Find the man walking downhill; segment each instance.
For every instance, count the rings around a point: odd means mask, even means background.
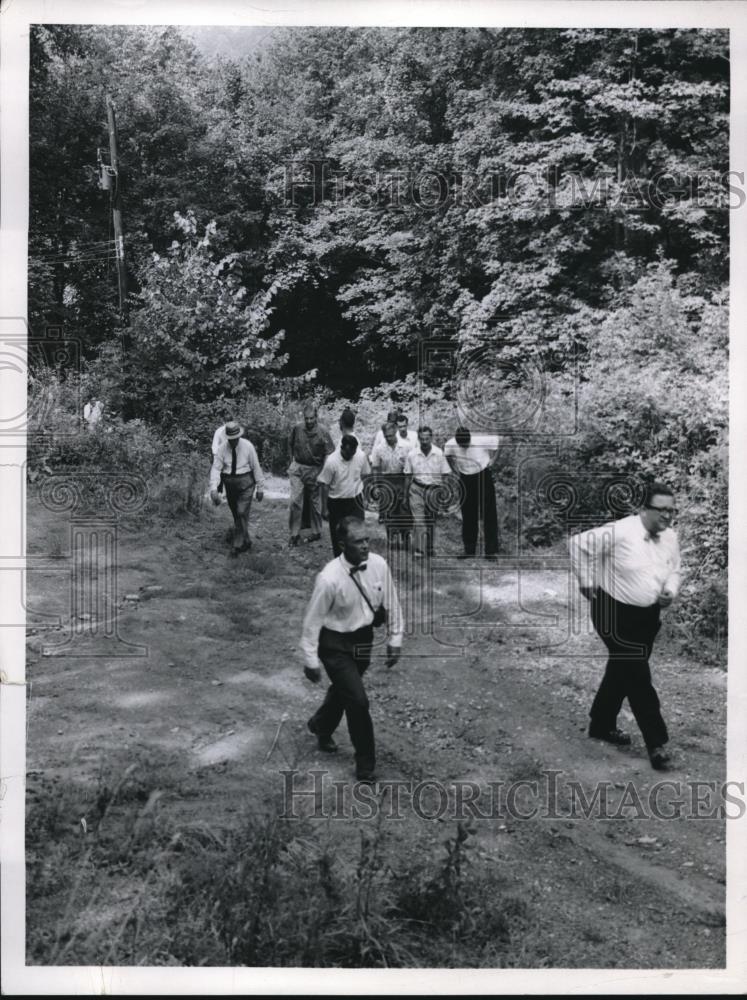
[[[396,423],[389,421],[382,426],[383,441],[374,447],[370,459],[370,463],[374,479],[385,485],[382,495],[384,506],[379,515],[379,519],[386,527],[388,542],[397,544],[406,538],[411,528],[409,513],[405,508],[404,469],[408,448],[400,446]]]
[[[459,476],[462,486],[461,506],[464,553],[459,558],[464,558],[476,555],[479,526],[479,521],[483,521],[485,558],[494,559],[498,551],[498,529],[495,490],[490,465],[499,445],[498,437],[494,435],[472,435],[469,429],[460,425],[453,436],[444,446],[444,454],[455,473]]]
[[[264,479],[255,448],[251,442],[242,437],[243,430],[239,424],[232,421],[225,425],[226,442],[220,446],[214,457],[210,475],[211,500],[217,506],[221,501],[218,489],[222,481],[228,504],[234,520],[234,528],[231,552],[232,558],[252,547],[249,532],[249,517],[255,488],[258,502],[263,499]]]
[[[317,541],[321,536],[321,495],[317,480],[326,456],[334,451],[334,445],[327,429],[319,425],[317,410],[313,404],[305,404],[303,412],[303,422],[294,426],[289,437],[289,461],[290,501],[289,514],[290,546],[299,545],[305,497],[311,531],[308,541]]]
[[[388,640],[385,664],[389,669],[399,660],[403,635],[402,615],[395,587],[386,560],[374,553],[369,553],[369,536],[364,521],[353,517],[344,517],[337,526],[342,553],[329,562],[318,575],[304,620],[301,645],[305,661],[305,676],[314,683],[320,682],[322,664],[331,682],[322,704],[307,723],[309,730],[317,736],[319,748],[325,752],[335,752],[337,747],[332,737],[344,714],[354,749],[357,780],[369,782],[375,780],[375,740],[368,699],[362,678],[370,663],[374,624],[383,624],[381,608],[386,609]]]
[[[329,521],[330,533],[334,555],[338,556],[341,551],[336,528],[343,517],[354,516],[363,520],[365,515],[361,494],[363,490],[362,477],[370,474],[371,470],[366,454],[358,446],[357,438],[352,435],[343,435],[338,450],[327,456],[323,468],[318,477],[321,495],[322,518]]]
[[[617,716],[626,697],[643,737],[653,767],[658,770],[665,769],[670,759],[663,746],[668,742],[667,728],[661,714],[659,700],[651,680],[649,661],[654,641],[660,627],[660,610],[670,605],[678,593],[681,575],[679,543],[676,534],[669,525],[675,513],[672,490],[661,482],[647,485],[643,508],[638,513],[571,537],[569,545],[572,565],[583,596],[591,602],[591,617],[594,627],[609,651],[605,673],[590,710],[589,736],[616,745],[628,745],[631,737],[617,729]]]
[[[405,485],[413,520],[413,532],[414,552],[415,556],[433,555],[434,544],[436,511],[434,505],[428,501],[428,492],[442,483],[445,476],[451,475],[451,469],[441,450],[432,444],[432,429],[427,426],[421,426],[418,431],[418,445],[407,453],[404,470],[406,476]]]
[[[387,416],[386,422],[392,422],[396,424],[397,430],[397,442],[400,447],[406,451],[418,446],[418,436],[416,432],[408,429],[409,421],[407,416],[398,410],[391,410]],[[375,435],[373,446],[375,448],[384,442],[383,424]]]
[[[347,406],[341,413],[338,423],[340,440],[346,434],[352,435],[354,432],[356,417],[354,412]],[[340,441],[338,439],[337,444],[338,450]]]

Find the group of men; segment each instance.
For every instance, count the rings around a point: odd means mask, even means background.
[[[497,512],[490,464],[499,444],[496,436],[477,437],[461,426],[442,451],[433,445],[431,428],[422,425],[415,436],[403,414],[392,410],[374,441],[369,459],[353,434],[355,415],[347,409],[340,419],[340,440],[336,447],[328,431],[319,425],[316,408],[309,404],[290,435],[291,545],[298,544],[304,517],[308,518],[312,539],[320,539],[322,519],[329,522],[334,555],[317,576],[304,620],[301,643],[306,678],[318,684],[324,668],[330,683],[322,704],[306,724],[324,753],[337,752],[333,735],[344,715],[354,751],[357,781],[374,782],[376,761],[374,732],[363,677],[371,662],[374,628],[387,623],[386,667],[390,668],[399,660],[404,634],[403,619],[394,581],[386,561],[371,550],[361,497],[364,476],[385,477],[392,489],[382,517],[388,533],[412,531],[416,555],[433,553],[433,519],[428,512],[428,489],[453,472],[460,480],[464,557],[476,554],[478,520],[483,520],[486,557],[494,557],[498,548]],[[626,697],[642,735],[653,769],[666,769],[671,760],[665,749],[668,735],[648,663],[660,623],[661,609],[669,606],[678,593],[681,575],[679,544],[670,522],[675,515],[672,489],[660,482],[649,482],[639,512],[570,537],[570,560],[583,597],[590,602],[591,622],[609,652],[605,672],[590,711],[589,737],[618,746],[630,745],[631,737],[617,727],[617,718]],[[215,448],[210,480],[212,499],[219,504],[222,487],[234,518],[232,553],[249,549],[248,518],[253,492],[261,501],[264,483],[256,451],[236,421],[228,421]]]
[[[467,428],[459,427],[453,439],[447,442],[443,451],[433,444],[432,428],[422,425],[417,432],[410,429],[407,415],[393,409],[376,434],[369,456],[364,452],[354,432],[355,414],[345,409],[340,419],[341,439],[336,447],[328,431],[319,425],[317,409],[311,404],[304,409],[304,421],[293,428],[289,439],[291,496],[290,515],[290,545],[300,543],[304,509],[310,529],[309,541],[320,538],[322,520],[328,520],[333,553],[339,556],[341,549],[336,527],[344,516],[364,517],[364,478],[371,477],[373,497],[379,496],[380,521],[385,525],[389,541],[408,545],[411,536],[416,557],[433,555],[436,506],[432,490],[442,485],[444,477],[455,475],[461,480],[463,556],[475,556],[480,520],[484,522],[485,556],[494,558],[498,550],[498,528],[494,486],[489,467],[499,446],[496,435],[483,435],[476,442]]]

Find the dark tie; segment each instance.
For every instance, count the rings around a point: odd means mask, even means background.
[[[231,476],[236,475],[237,459],[237,449],[238,445],[232,447],[231,470]]]
[[[367,568],[367,564],[368,563],[364,562],[360,564],[351,568],[350,575],[352,576],[357,573],[365,571]]]

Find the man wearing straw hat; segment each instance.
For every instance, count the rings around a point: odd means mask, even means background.
[[[252,547],[249,532],[249,518],[252,500],[256,488],[256,497],[259,502],[263,499],[264,479],[254,445],[248,440],[242,437],[243,429],[236,421],[230,421],[224,427],[226,442],[221,444],[215,454],[210,474],[211,499],[216,506],[221,502],[218,487],[223,482],[227,502],[234,519],[234,530],[230,556],[235,557]]]

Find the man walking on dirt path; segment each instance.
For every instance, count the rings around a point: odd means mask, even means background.
[[[234,520],[234,528],[231,552],[232,558],[252,547],[249,532],[249,517],[255,488],[257,501],[263,500],[264,479],[255,448],[250,441],[242,437],[243,430],[237,422],[231,421],[225,425],[226,443],[220,445],[214,457],[210,475],[211,498],[216,507],[221,501],[218,486],[223,483],[227,501]]]
[[[418,436],[416,432],[408,429],[408,417],[398,410],[393,410],[388,413],[386,422],[391,422],[395,423],[397,430],[397,442],[399,447],[406,451],[410,450],[418,446]],[[375,434],[372,449],[384,443],[384,424]]]
[[[343,435],[338,450],[327,456],[324,466],[318,477],[321,495],[322,518],[329,521],[330,533],[334,555],[338,556],[342,552],[337,533],[337,525],[344,517],[351,516],[364,520],[365,514],[361,496],[363,489],[362,477],[371,473],[367,455],[359,448],[357,438],[353,435]]]
[[[372,449],[370,463],[375,482],[384,483],[381,499],[384,505],[379,514],[379,522],[385,525],[388,542],[396,544],[407,539],[411,526],[411,519],[406,509],[404,483],[404,467],[408,449],[400,445],[395,422],[389,421],[382,426],[383,441]]]
[[[304,505],[308,512],[311,534],[308,541],[317,541],[322,537],[321,494],[317,481],[326,457],[335,450],[331,437],[327,429],[319,425],[317,408],[308,402],[303,409],[303,422],[294,426],[289,437],[289,464],[290,499],[289,516],[290,546],[296,546],[300,543]]]
[[[375,781],[375,741],[368,700],[362,678],[370,663],[374,626],[382,624],[385,612],[388,632],[385,665],[390,669],[399,659],[403,637],[403,620],[397,594],[388,565],[383,558],[369,551],[369,536],[365,523],[356,517],[345,517],[338,523],[338,536],[343,552],[328,563],[318,575],[304,620],[301,645],[305,661],[304,675],[314,683],[320,682],[322,664],[331,683],[321,706],[307,722],[308,729],[317,736],[319,748],[325,752],[334,752],[338,749],[332,737],[344,713],[355,754],[356,776],[359,781]]]
[[[659,700],[651,680],[649,661],[654,641],[660,627],[660,610],[670,605],[678,593],[681,574],[679,545],[676,534],[669,526],[675,512],[672,490],[661,482],[647,484],[643,507],[638,513],[572,536],[569,544],[572,567],[578,579],[582,595],[591,602],[591,617],[594,627],[609,651],[605,673],[590,710],[589,736],[616,745],[630,745],[630,736],[616,728],[617,716],[626,697],[643,737],[653,768],[664,770],[671,759],[664,749],[669,734],[661,714]]]
[[[441,450],[432,444],[432,429],[428,426],[421,426],[418,431],[418,446],[413,448],[407,453],[404,470],[405,474],[405,492],[408,498],[413,520],[413,532],[414,554],[419,557],[433,555],[434,545],[436,511],[434,505],[429,502],[429,492],[442,483],[445,477],[451,475],[451,469]]]
[[[476,552],[480,521],[483,521],[485,555],[487,559],[495,558],[498,551],[498,529],[495,490],[490,465],[500,443],[496,435],[472,435],[468,428],[460,425],[453,436],[444,446],[444,454],[453,470],[459,477],[463,491],[461,499],[462,533],[464,552],[460,558],[474,556]]]
[[[356,417],[354,412],[347,406],[342,412],[338,421],[339,433],[339,438],[336,445],[338,451],[341,438],[347,434],[351,436],[354,432]]]

